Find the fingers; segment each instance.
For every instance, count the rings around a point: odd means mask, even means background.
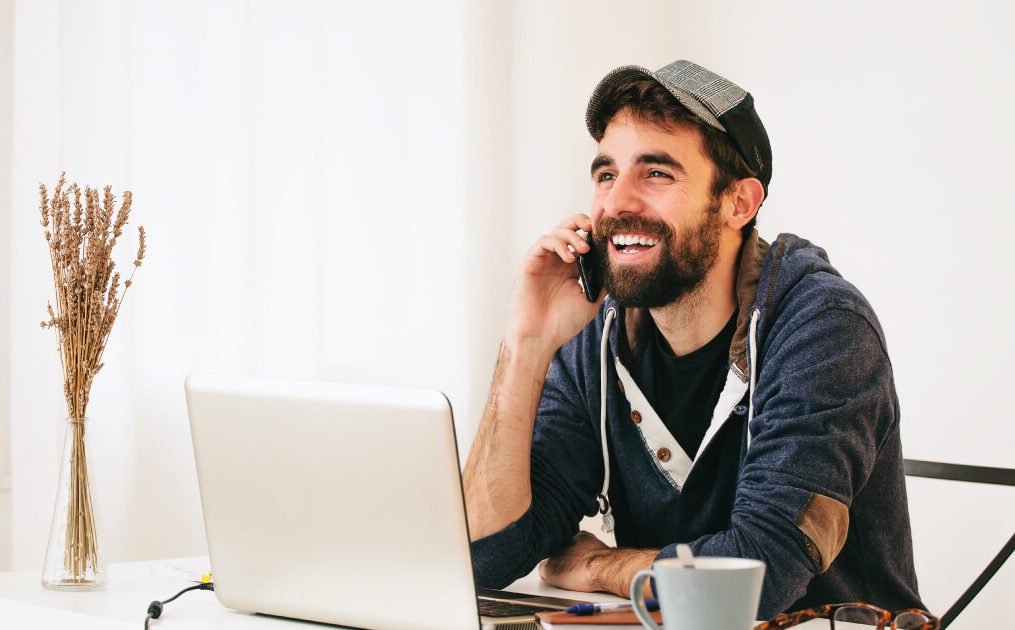
[[[583,213],[579,213],[569,217],[560,223],[557,227],[573,231],[580,229],[588,232],[592,230],[592,225],[591,218],[587,215]]]
[[[581,229],[590,232],[592,228],[591,220],[587,215],[577,214],[570,217],[551,230],[549,234],[543,235],[537,242],[537,247],[544,252],[555,252],[564,262],[572,262],[576,260],[575,252],[582,254],[586,253],[591,249],[583,237],[576,230]]]
[[[549,234],[545,235],[539,239],[538,244],[541,249],[548,252],[554,252],[558,254],[560,258],[566,262],[574,262],[576,259],[575,252],[583,254],[588,252],[590,248],[583,238],[579,236],[576,232],[562,228],[556,228]]]

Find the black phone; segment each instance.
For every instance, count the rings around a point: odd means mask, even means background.
[[[578,253],[576,263],[578,268],[582,286],[586,297],[588,301],[593,303],[597,301],[602,288],[601,269],[592,240],[592,232],[586,234],[585,240],[590,247],[589,253],[584,254]]]

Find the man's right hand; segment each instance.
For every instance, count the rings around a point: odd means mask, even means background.
[[[576,265],[576,253],[586,254],[590,247],[576,231],[580,229],[590,232],[592,228],[591,218],[584,214],[576,214],[556,226],[550,233],[543,235],[527,253],[512,291],[509,309],[506,343],[519,350],[533,352],[546,362],[559,347],[578,334],[596,314],[605,294],[602,290],[595,304],[588,302],[578,281],[579,274]]]

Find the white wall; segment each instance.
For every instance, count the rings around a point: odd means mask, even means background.
[[[466,1],[464,50],[466,77],[464,89],[467,142],[465,189],[466,195],[465,238],[462,246],[467,259],[465,285],[459,289],[466,298],[470,315],[466,369],[469,375],[467,405],[457,405],[456,414],[461,461],[463,465],[484,405],[504,328],[508,289],[512,280],[512,267],[508,262],[514,254],[510,232],[515,205],[512,192],[515,187],[512,155],[513,139],[511,98],[513,93],[511,47],[513,8],[509,2],[476,2]]]
[[[4,172],[12,172],[10,232],[0,231],[0,261],[12,260],[8,322],[0,300],[0,333],[10,334],[10,366],[0,361],[0,381],[10,386],[14,567],[37,566],[47,528],[62,414],[53,341],[36,328],[49,291],[45,251],[34,214],[36,185],[66,167],[79,181],[134,190],[136,219],[151,231],[152,250],[113,337],[108,364],[93,393],[94,439],[113,561],[198,552],[203,546],[180,382],[192,368],[435,386],[450,392],[464,443],[470,440],[489,382],[514,267],[533,239],[565,215],[589,207],[588,163],[595,149],[582,120],[589,92],[606,71],[628,62],[655,68],[681,57],[693,59],[751,90],[774,143],[774,180],[759,222],[764,237],[792,230],[826,247],[833,263],[871,299],[886,331],[903,409],[903,436],[907,457],[1012,467],[1015,424],[1004,397],[1006,360],[1015,350],[1009,318],[1015,290],[1005,255],[1015,216],[1006,184],[1014,165],[1015,9],[1006,3],[665,1],[451,2],[440,12],[399,3],[265,2],[101,3],[3,0],[0,9],[14,7],[13,165],[0,170],[0,221],[5,220]],[[913,484],[912,501],[921,586],[932,609],[945,607],[1015,529],[1015,505],[1006,489],[940,490],[930,482]],[[1011,562],[956,627],[967,627],[1003,608],[1015,587]],[[82,97],[97,80],[107,89],[91,100]],[[383,256],[364,234],[384,236]],[[4,410],[0,407],[0,464],[3,460]],[[138,518],[160,527],[138,528]]]
[[[12,112],[13,30],[12,26],[13,0],[0,0],[0,278],[7,280],[10,272],[10,252],[5,235],[10,233],[10,225],[12,134]],[[10,565],[11,518],[10,487],[10,426],[9,415],[10,327],[9,323],[10,303],[9,291],[0,288],[0,571]]]

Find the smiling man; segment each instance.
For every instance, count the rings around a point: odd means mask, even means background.
[[[829,263],[824,250],[786,233],[769,245],[754,230],[755,217],[767,194],[772,171],[770,142],[747,91],[695,64],[680,60],[655,72],[627,66],[608,74],[594,91],[585,117],[599,148],[591,166],[594,191],[590,213],[571,216],[538,240],[526,255],[513,291],[508,321],[487,407],[463,476],[477,580],[484,586],[503,587],[540,563],[542,579],[561,588],[627,594],[634,574],[687,542],[697,555],[756,557],[767,565],[759,617],[824,603],[862,601],[893,609],[921,606],[914,572],[899,430],[899,409],[883,334],[870,304]],[[585,299],[578,280],[574,252],[598,259],[606,288],[594,304]],[[616,549],[578,528],[581,517],[598,513],[616,538]],[[578,230],[593,234],[591,248]]]

